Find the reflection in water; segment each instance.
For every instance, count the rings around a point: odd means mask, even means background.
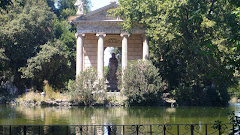
[[[42,125],[116,125],[149,124],[173,124],[196,123],[213,123],[217,120],[228,123],[228,113],[235,110],[240,111],[240,104],[236,104],[225,108],[213,107],[179,107],[175,108],[155,107],[127,107],[129,108],[121,107],[112,108],[98,107],[33,107],[35,108],[22,107],[0,106],[0,124],[13,124]]]

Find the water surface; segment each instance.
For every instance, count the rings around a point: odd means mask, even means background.
[[[113,108],[99,107],[36,107],[32,108],[28,107],[10,106],[0,105],[0,124],[3,125],[112,125],[110,124],[116,125],[151,124],[183,124],[214,123],[217,119],[225,123],[229,123],[229,112],[235,111],[237,115],[239,115],[240,109],[240,104],[233,104],[227,107],[178,107],[174,108],[162,107],[117,107]]]

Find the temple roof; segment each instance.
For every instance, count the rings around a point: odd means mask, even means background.
[[[115,2],[113,2],[111,3],[110,4],[103,7],[90,12],[85,15],[80,16],[74,19],[73,22],[73,23],[82,24],[82,23],[84,24],[88,22],[89,23],[95,23],[93,22],[97,23],[97,22],[99,23],[103,22],[101,23],[106,23],[108,22],[112,24],[113,23],[121,23],[124,21],[118,18],[114,17],[108,15],[108,10],[118,7],[118,4]]]
[[[99,32],[116,34],[122,32],[122,27],[121,23],[123,23],[123,20],[119,18],[115,17],[109,15],[108,11],[111,9],[116,8],[119,6],[116,2],[111,2],[110,4],[103,7],[90,12],[84,15],[79,16],[72,19],[71,19],[73,23],[77,26],[77,32],[80,33],[97,33]],[[132,33],[143,33],[146,31],[140,26],[135,26],[132,31]]]

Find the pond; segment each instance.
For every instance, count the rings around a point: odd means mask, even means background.
[[[36,107],[32,108],[28,107],[14,106],[0,105],[0,124],[3,125],[126,125],[149,124],[188,124],[213,123],[217,120],[219,120],[223,123],[229,123],[229,112],[235,111],[237,115],[239,115],[240,109],[240,104],[232,104],[227,107],[178,107],[174,108],[162,107],[116,107],[112,108],[100,107]]]

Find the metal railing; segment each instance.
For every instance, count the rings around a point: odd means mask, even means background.
[[[236,123],[222,123],[218,124],[163,124],[141,125],[0,125],[0,134],[3,135],[230,135],[240,134],[239,129],[240,129],[240,125]]]

